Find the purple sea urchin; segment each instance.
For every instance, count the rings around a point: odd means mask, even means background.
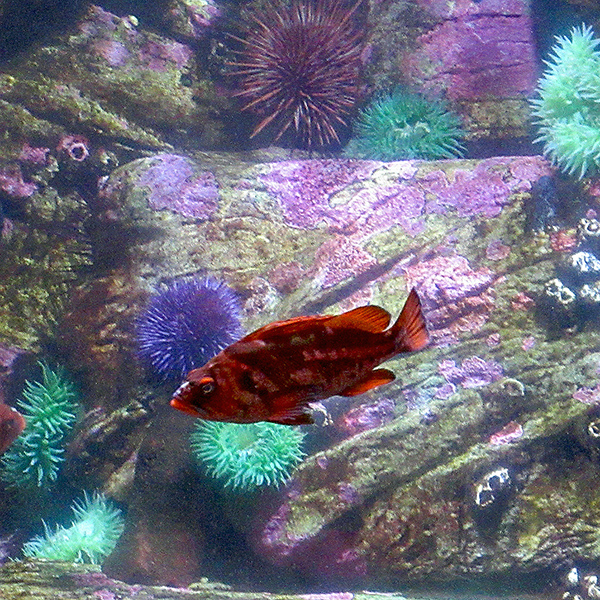
[[[240,304],[235,294],[227,285],[209,277],[201,279],[185,279],[174,282],[171,286],[155,295],[137,322],[137,336],[140,358],[150,372],[156,379],[164,381],[181,379],[191,370],[201,366],[225,347],[237,340],[243,333],[240,323]]]
[[[355,103],[363,37],[362,29],[356,24],[356,14],[363,0],[349,6],[344,0],[294,0],[291,5],[278,0],[267,5],[250,16],[251,24],[247,30],[240,58],[234,65],[242,89],[236,94],[245,101],[244,110],[252,111],[261,119],[251,135],[254,136],[269,126],[276,130],[275,142],[290,129],[294,129],[297,146],[309,148],[326,146],[339,141],[338,128],[347,124],[345,119]]]

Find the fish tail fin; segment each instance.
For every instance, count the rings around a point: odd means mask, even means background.
[[[414,287],[409,295],[398,319],[391,329],[394,335],[397,353],[420,350],[428,344],[429,338],[424,317],[422,311],[420,299]]]

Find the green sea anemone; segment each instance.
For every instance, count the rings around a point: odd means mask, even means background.
[[[76,419],[77,405],[75,399],[77,395],[73,385],[60,370],[53,371],[45,363],[39,363],[42,370],[42,382],[27,381],[22,399],[17,404],[27,423],[25,429],[2,457],[0,461],[0,478],[10,486],[21,488],[45,488],[56,479],[63,459],[65,437],[72,428]]]
[[[345,150],[345,155],[352,158],[389,161],[407,159],[428,159],[451,158],[461,155],[463,150],[460,140],[464,136],[459,117],[448,110],[444,101],[429,99],[420,95],[398,89],[392,93],[376,99],[361,111],[355,126],[355,135],[348,144]]]
[[[537,90],[538,96],[531,100],[535,122],[539,127],[539,136],[536,141],[543,142],[545,154],[564,171],[571,175],[575,174],[580,178],[589,173],[597,173],[600,169],[600,51],[597,50],[600,40],[594,38],[592,29],[583,25],[572,29],[570,37],[559,36],[550,56],[546,63],[548,68],[540,79]]]
[[[104,495],[99,493],[94,493],[91,498],[85,492],[83,500],[73,504],[72,509],[75,517],[70,526],[66,528],[59,525],[54,530],[44,523],[44,534],[36,536],[24,545],[23,552],[25,556],[30,557],[81,563],[101,564],[102,560],[113,550],[124,528],[124,522],[121,510],[112,505]]]
[[[264,486],[277,486],[286,481],[293,467],[298,464],[304,455],[301,449],[304,433],[297,428],[270,423],[259,423],[243,424],[200,421],[191,435],[190,440],[194,456],[210,475],[224,482],[225,487],[242,490],[249,490]]]

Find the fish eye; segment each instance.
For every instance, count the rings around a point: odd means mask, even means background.
[[[213,378],[209,377],[203,377],[198,383],[200,390],[203,395],[210,395],[215,389],[215,382]]]

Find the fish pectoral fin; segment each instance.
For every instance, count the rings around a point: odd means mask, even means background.
[[[381,368],[383,369],[376,369],[370,372],[366,379],[361,381],[340,393],[341,396],[354,396],[359,395],[369,390],[391,382],[395,380],[395,375],[391,370]]]
[[[267,421],[287,425],[292,425],[313,424],[314,420],[311,415],[309,406],[310,398],[300,397],[293,393],[283,394],[275,399],[272,403],[271,413]]]
[[[268,420],[269,422],[286,425],[295,425],[314,424],[314,419],[308,411],[307,406],[301,405],[285,409],[272,415]]]
[[[354,309],[337,316],[331,317],[326,323],[327,327],[338,328],[350,328],[373,333],[379,333],[384,331],[388,326],[390,322],[391,316],[386,310],[378,306],[372,305],[367,305]]]

